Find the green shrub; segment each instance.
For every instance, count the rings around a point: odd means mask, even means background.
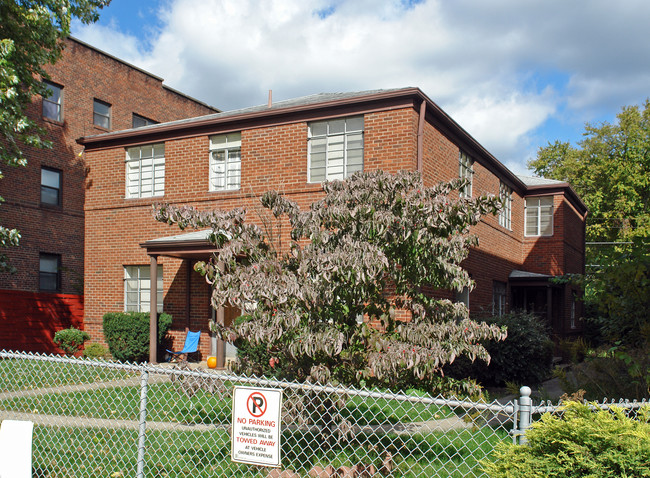
[[[568,402],[561,418],[546,414],[526,432],[527,445],[517,445],[502,443],[498,445],[491,461],[482,461],[484,471],[492,478],[533,478],[562,477],[573,478],[650,477],[650,423],[650,409],[641,410],[639,422],[629,418],[619,409],[593,411],[588,404]]]
[[[623,397],[629,399],[650,399],[650,357],[647,346],[637,348],[633,348],[618,346],[600,348],[588,354],[583,362],[571,366],[570,370],[557,370],[556,375],[560,380],[564,390],[569,393],[584,389],[586,400],[600,400],[606,397]]]
[[[91,343],[86,345],[84,349],[83,356],[84,358],[93,359],[103,359],[107,357],[109,353],[108,349],[104,346],[98,343]]]
[[[54,336],[53,342],[68,355],[73,355],[80,350],[86,340],[90,338],[89,334],[84,331],[79,330],[75,328],[70,328],[57,331]]]
[[[149,356],[149,328],[150,314],[146,312],[115,312],[105,314],[103,318],[103,325],[104,335],[111,354],[118,361],[138,362],[146,361]],[[158,343],[160,344],[166,335],[172,323],[172,316],[163,312],[158,317]]]
[[[513,312],[499,316],[489,316],[478,319],[488,323],[507,327],[508,337],[503,341],[491,341],[484,344],[491,357],[490,365],[478,360],[472,363],[463,356],[445,369],[446,374],[459,378],[472,377],[483,385],[504,385],[507,381],[522,385],[536,385],[551,376],[553,353],[553,344],[545,324],[533,314],[521,312]]]

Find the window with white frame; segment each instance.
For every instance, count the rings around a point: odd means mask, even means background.
[[[364,118],[361,116],[323,121],[309,123],[309,174],[308,181],[313,183],[322,182],[326,180],[339,180],[344,179],[356,172],[363,170],[364,143]]]
[[[459,153],[459,179],[467,179],[468,183],[464,185],[460,192],[460,198],[472,198],[473,165],[473,159],[465,153],[461,151]]]
[[[525,203],[525,236],[551,236],[553,233],[553,196],[542,196],[540,197],[534,197],[526,198]]]
[[[146,312],[150,312],[151,293],[150,266],[124,266],[124,307],[125,311]],[[162,313],[163,307],[163,272],[162,265],[157,265],[157,311]]]
[[[102,128],[106,129],[110,129],[111,121],[111,105],[98,99],[93,99],[93,124]]]
[[[241,185],[241,133],[230,133],[210,137],[209,186],[209,191],[238,190]]]
[[[62,121],[63,119],[62,103],[63,99],[63,87],[47,81],[43,82],[48,92],[44,97],[43,95],[42,110],[43,117],[57,121]]]
[[[511,228],[512,195],[512,189],[502,182],[501,181],[499,191],[499,196],[502,202],[502,208],[499,214],[498,221],[499,219],[499,225],[510,230]]]
[[[497,281],[493,281],[493,315],[500,316],[506,313],[506,304],[507,286],[505,282]]]
[[[134,198],[160,196],[164,195],[165,169],[165,150],[164,143],[148,145],[128,148],[126,154],[126,198]]]

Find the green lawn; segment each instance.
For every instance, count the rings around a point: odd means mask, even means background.
[[[35,360],[9,359],[0,359],[0,391],[7,392],[79,384],[125,379],[140,376],[139,371],[129,371],[81,365],[73,363],[60,363]]]
[[[505,433],[465,431],[406,436],[387,435],[381,436],[359,436],[343,447],[322,448],[322,443],[298,433],[284,431],[282,448],[283,466],[295,470],[305,477],[313,465],[349,466],[360,462],[381,464],[382,453],[389,451],[393,454],[395,469],[392,476],[409,477],[455,477],[480,476],[478,461],[488,457],[496,443],[507,438]],[[36,426],[34,437],[34,478],[135,477],[137,465],[137,446],[138,434],[136,430],[120,430],[44,427]],[[214,430],[202,432],[170,432],[150,431],[146,433],[145,477],[182,477],[204,478],[220,476],[237,477],[266,476],[266,471],[255,466],[232,463],[230,459],[230,438],[227,430]]]
[[[481,476],[477,462],[489,456],[497,442],[508,439],[507,433],[478,425],[472,429],[427,433],[395,434],[387,424],[423,422],[456,416],[451,409],[428,404],[404,402],[393,398],[348,397],[340,410],[331,405],[341,397],[335,394],[287,391],[285,406],[292,400],[306,407],[300,414],[325,429],[311,428],[294,420],[285,420],[282,441],[283,466],[306,476],[313,465],[351,466],[360,462],[380,465],[385,452],[391,452],[396,469],[392,476],[409,477],[454,477]],[[118,478],[135,476],[137,463],[140,387],[133,385],[70,392],[37,394],[0,400],[0,410],[70,417],[70,426],[36,426],[34,434],[34,477],[51,478],[105,477]],[[178,383],[154,381],[148,388],[147,423],[160,422],[169,424],[169,430],[147,429],[144,472],[146,477],[264,477],[268,471],[253,466],[232,463],[230,459],[230,438],[228,430],[231,414],[233,384],[227,383],[213,393],[200,389],[190,397],[182,391]],[[84,366],[33,361],[0,360],[0,388],[9,391],[138,378],[140,374]],[[74,417],[128,420],[132,427],[121,429],[74,427]],[[364,429],[339,437],[333,421],[314,417],[331,411]],[[209,425],[188,430],[180,425]]]

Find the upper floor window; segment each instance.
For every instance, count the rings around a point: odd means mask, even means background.
[[[469,181],[463,187],[460,191],[460,198],[472,198],[473,164],[473,159],[466,154],[460,150],[459,157],[459,179],[466,179]]]
[[[124,305],[125,311],[146,312],[150,312],[151,294],[150,266],[125,266],[124,285]],[[157,300],[157,311],[162,313],[163,307],[163,272],[162,265],[157,265],[157,282],[156,286]]]
[[[42,167],[41,170],[41,204],[57,206],[61,206],[61,180],[62,172],[59,170]]]
[[[155,121],[145,117],[133,113],[132,118],[132,127],[135,128],[146,126],[154,124],[158,124],[159,123]]]
[[[549,236],[553,234],[553,196],[536,197],[526,198],[525,203],[525,236]]]
[[[512,195],[512,189],[502,182],[501,181],[499,191],[499,196],[502,201],[502,208],[499,214],[499,225],[500,225],[510,230],[511,228]]]
[[[363,170],[363,161],[364,139],[363,135],[364,117],[347,118],[309,123],[309,182],[320,182],[328,180],[344,179],[355,172]]]
[[[111,121],[111,105],[100,100],[95,99],[93,102],[93,124],[97,126],[101,127],[105,129],[110,129]]]
[[[241,184],[241,133],[230,133],[210,137],[209,185],[209,191],[235,190],[240,188]]]
[[[60,290],[61,276],[60,277],[61,261],[61,256],[57,254],[49,254],[41,253],[39,256],[39,289],[42,291],[55,292]]]
[[[126,198],[132,198],[160,196],[164,195],[165,165],[165,152],[164,143],[149,145],[128,148],[126,155]]]
[[[43,117],[57,121],[62,121],[63,117],[62,113],[62,99],[63,101],[62,87],[53,83],[47,81],[43,81],[48,91],[47,95],[43,96],[42,111]]]

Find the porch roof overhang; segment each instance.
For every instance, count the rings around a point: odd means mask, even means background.
[[[555,284],[550,280],[556,277],[551,275],[518,270],[512,270],[509,276],[510,285],[521,286],[541,286],[560,287],[559,284]]]
[[[145,249],[148,255],[156,255],[179,258],[180,259],[205,259],[211,254],[219,250],[210,242],[209,237],[212,233],[212,229],[205,230],[194,231],[176,235],[158,238],[141,243],[140,246]]]

